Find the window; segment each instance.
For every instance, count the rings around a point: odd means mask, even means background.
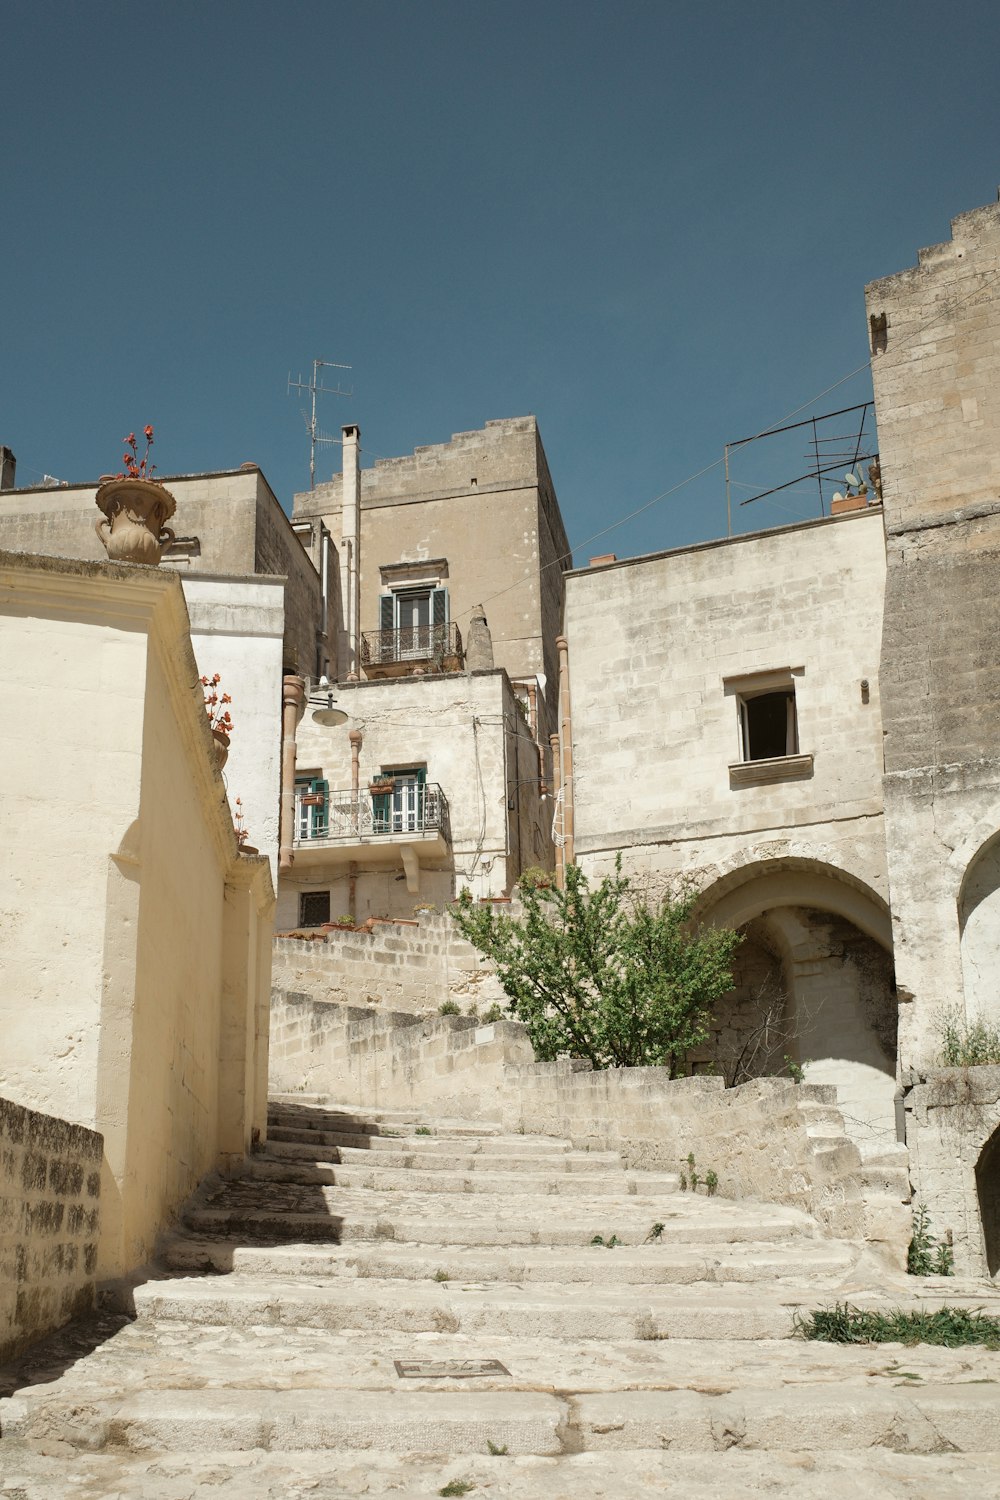
[[[740,695],[739,700],[742,758],[746,762],[797,754],[798,749],[797,726],[794,688]]]
[[[322,891],[301,892],[299,900],[299,925],[303,927],[319,926],[330,921],[330,910],[331,894],[329,890]]]
[[[425,767],[382,772],[385,780],[392,782],[392,792],[372,794],[374,829],[376,833],[422,832],[424,824],[427,773]]]
[[[725,695],[735,700],[737,740],[736,745],[737,759],[729,765],[730,785],[734,787],[811,776],[813,772],[813,756],[800,753],[796,683],[805,673],[800,667],[757,672],[723,681]]]
[[[434,654],[436,640],[443,648],[444,640],[444,628],[448,622],[448,589],[428,586],[402,587],[380,597],[380,631],[396,631],[395,652],[397,659],[425,658]]]

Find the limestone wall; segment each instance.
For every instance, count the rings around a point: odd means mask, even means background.
[[[853,875],[884,897],[886,875],[881,823],[881,724],[877,673],[885,573],[881,511],[872,510],[578,571],[567,578],[566,634],[570,642],[577,855],[584,867],[604,871],[622,849],[626,866],[651,875],[716,866],[756,848],[760,859],[774,859],[790,835],[818,861]],[[760,781],[744,778],[737,687],[765,671],[784,674],[794,690],[799,756]]]
[[[305,995],[274,989],[271,1011],[270,1072],[272,1092],[304,1091],[328,1094],[339,1102],[356,1102],[368,1108],[424,1108],[441,1114],[488,1120],[499,1119],[507,1065],[528,1060],[534,1055],[522,1026],[508,1022],[481,1025],[467,1017],[418,1016],[317,1001]]]
[[[452,1000],[466,1014],[473,1006],[480,1011],[507,1001],[491,967],[471,944],[461,937],[449,915],[424,913],[416,919],[375,923],[370,929],[330,931],[307,936],[278,936],[273,943],[273,982],[277,986],[303,993],[317,1000],[424,1015],[436,1012],[442,1003]]]
[[[0,849],[0,902],[5,934],[0,957],[0,1089],[15,1102],[100,1132],[104,1139],[100,1275],[114,1276],[147,1258],[160,1227],[208,1170],[238,1163],[266,1117],[266,1024],[273,897],[267,861],[239,856],[223,780],[215,762],[179,578],[161,570],[0,554],[0,755],[5,791]]]
[[[983,1066],[971,1068],[943,1068],[931,1070],[906,1093],[907,1131],[915,1200],[925,1205],[930,1213],[932,1238],[952,1243],[957,1274],[994,1277],[1000,1268],[1000,1157],[989,1145],[1000,1127],[1000,1066]]]
[[[558,631],[563,593],[563,573],[568,545],[534,416],[487,422],[483,429],[457,434],[447,443],[422,446],[409,455],[379,460],[361,473],[361,630],[379,629],[378,598],[384,590],[380,569],[404,561],[445,560],[448,569],[440,581],[449,589],[450,616],[465,634],[472,608],[486,601],[496,663],[514,677],[543,674],[550,707],[554,707],[556,665],[552,645]],[[338,476],[294,497],[295,520],[321,515],[335,539],[341,536],[342,478]]]
[[[97,1265],[102,1139],[97,1133],[0,1098],[0,1364],[13,1358],[21,1349],[93,1307]]]
[[[920,251],[918,266],[869,285],[866,304],[874,325],[872,368],[880,444],[888,550],[885,619],[880,670],[885,728],[885,808],[896,967],[902,997],[900,1047],[902,1066],[923,1073],[935,1063],[937,1019],[942,1008],[957,1005],[971,1015],[1000,1019],[1000,972],[996,960],[1000,923],[1000,874],[995,859],[1000,827],[1000,666],[995,639],[995,606],[1000,577],[1000,208],[995,203],[954,219],[951,241]]]

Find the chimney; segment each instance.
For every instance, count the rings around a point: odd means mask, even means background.
[[[473,608],[468,629],[465,657],[467,671],[494,669],[494,660],[492,639],[482,604]]]
[[[0,491],[15,489],[16,459],[12,450],[6,446],[0,446]]]
[[[342,427],[343,451],[342,475],[343,491],[342,510],[341,591],[343,606],[343,647],[342,666],[348,680],[355,681],[359,679],[360,639],[360,601],[359,584],[360,562],[360,429],[356,424]]]

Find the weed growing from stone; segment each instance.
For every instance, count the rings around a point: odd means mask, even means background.
[[[658,1221],[653,1224],[649,1233],[646,1238],[646,1242],[657,1241],[661,1239],[665,1226],[663,1222]]]
[[[607,1241],[599,1233],[593,1237],[590,1243],[593,1246],[600,1246],[607,1249],[612,1249],[623,1243],[614,1232]]]
[[[502,1456],[508,1454],[508,1445],[496,1445],[488,1438],[487,1445],[489,1454],[493,1456]]]
[[[461,1479],[455,1479],[450,1481],[437,1492],[442,1497],[461,1497],[469,1493],[474,1487],[471,1481]]]
[[[441,1269],[440,1269],[435,1272],[433,1279],[437,1282],[441,1283],[450,1281],[450,1277],[448,1273]]]
[[[922,1343],[952,1347],[978,1344],[992,1350],[1000,1350],[1000,1320],[976,1310],[943,1307],[935,1310],[905,1310],[898,1308],[882,1311],[865,1310],[838,1303],[831,1309],[818,1309],[805,1318],[796,1313],[794,1321],[796,1335],[806,1339],[838,1343],[871,1343],[890,1342],[911,1345]]]
[[[715,1169],[709,1169],[705,1174],[701,1174],[697,1168],[694,1152],[690,1152],[685,1161],[680,1164],[679,1186],[682,1193],[689,1189],[695,1193],[701,1183],[705,1186],[708,1196],[714,1196],[718,1188],[719,1179]]]
[[[914,1209],[912,1236],[907,1255],[907,1269],[909,1274],[920,1276],[949,1276],[953,1274],[954,1258],[952,1247],[946,1240],[935,1240],[930,1231],[930,1217],[926,1205],[920,1204]]]
[[[943,1011],[936,1022],[941,1045],[941,1058],[944,1066],[955,1067],[967,1067],[985,1065],[994,1065],[1000,1063],[1000,1029],[980,1019],[969,1020],[953,1007]]]
[[[484,1013],[482,1018],[485,1023],[493,1023],[507,1019],[507,1013],[501,1005],[497,1004],[493,1004]]]
[[[430,1127],[423,1125],[416,1127],[414,1134],[420,1136],[431,1136],[433,1133]]]
[[[456,1016],[462,1014],[459,1006],[454,1000],[446,1000],[439,1005],[438,1012],[440,1016]]]

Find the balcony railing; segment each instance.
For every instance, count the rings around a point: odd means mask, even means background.
[[[361,639],[361,662],[364,669],[405,667],[422,664],[434,671],[456,670],[462,663],[462,639],[457,623],[451,622],[446,624],[413,626],[402,629],[363,632]]]
[[[367,791],[331,791],[325,795],[303,791],[296,792],[295,839],[300,844],[356,842],[395,836],[401,840],[435,833],[449,839],[447,798],[437,783],[406,783],[389,792],[375,795]]]

